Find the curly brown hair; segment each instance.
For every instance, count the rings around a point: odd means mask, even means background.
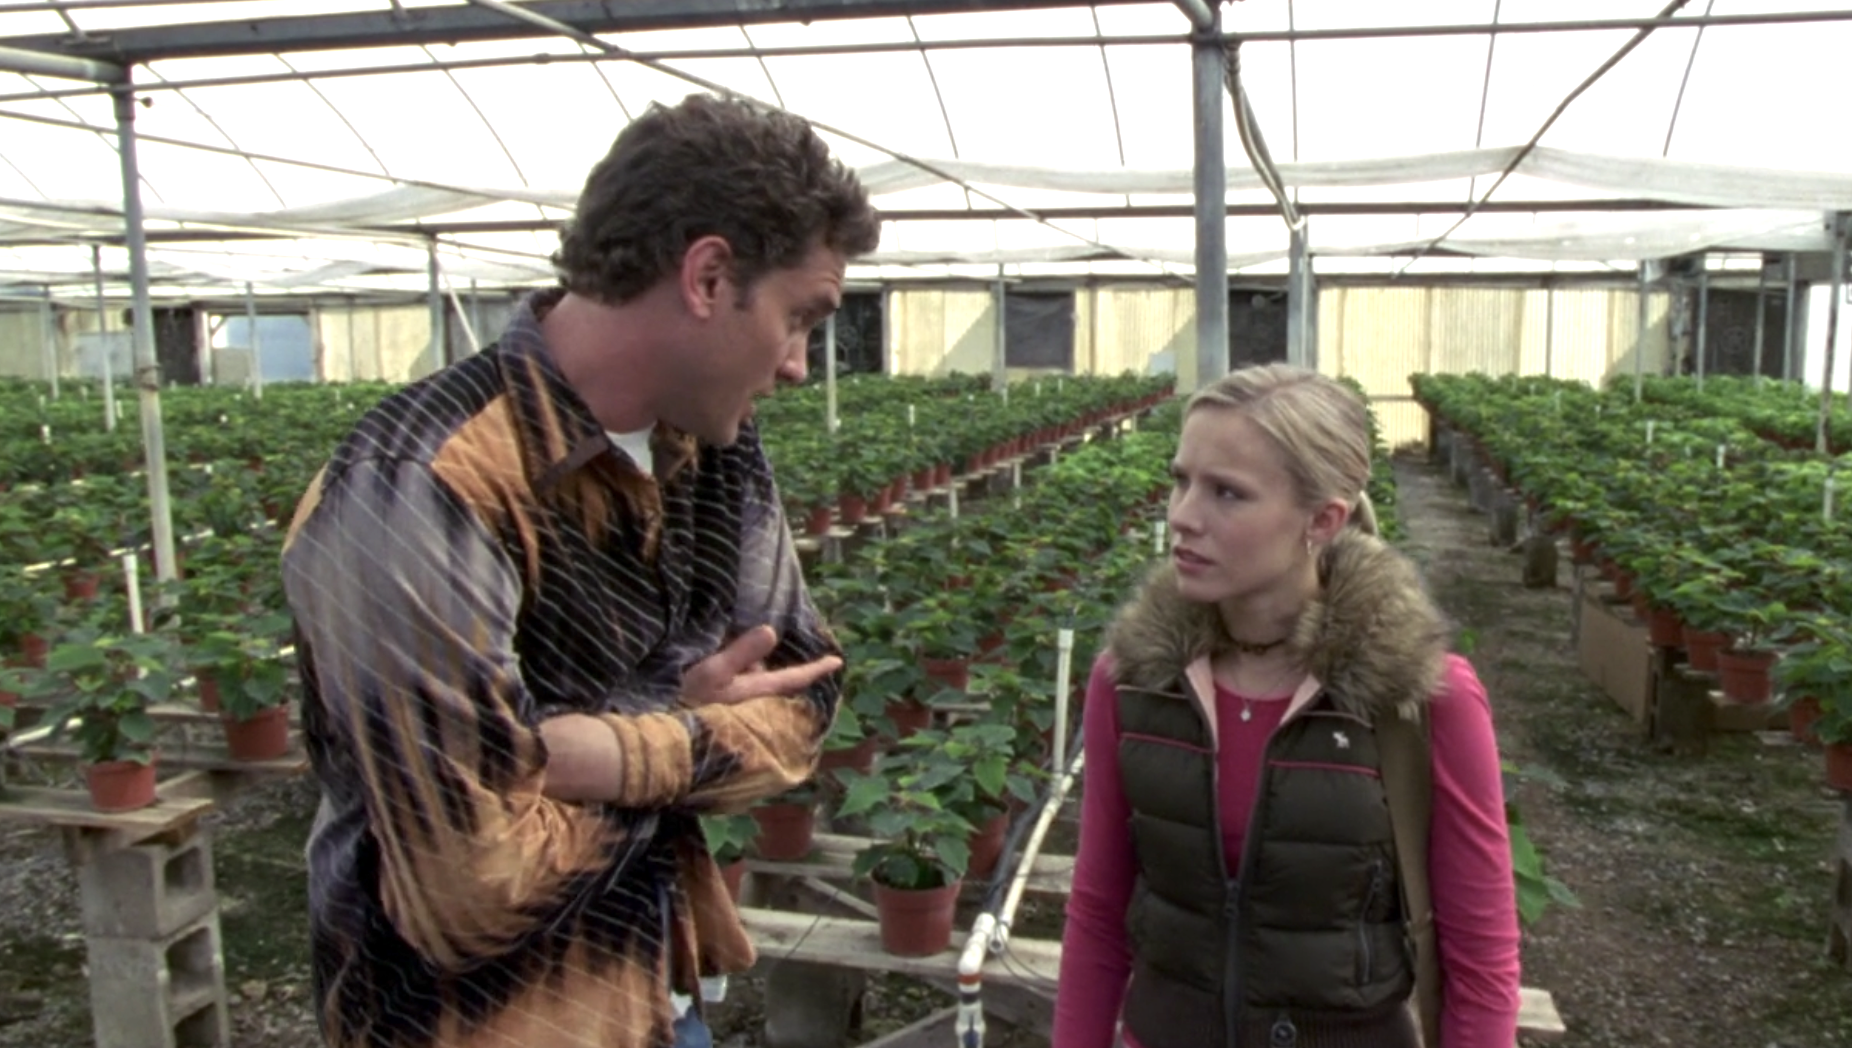
[[[851,258],[872,251],[879,242],[879,220],[855,174],[833,156],[805,119],[738,99],[695,93],[671,108],[656,104],[626,127],[587,178],[573,219],[564,226],[552,263],[567,289],[608,304],[620,304],[638,295],[678,268],[688,246],[701,237],[718,234],[733,248],[735,278],[743,290],[769,270],[797,264],[820,243]]]

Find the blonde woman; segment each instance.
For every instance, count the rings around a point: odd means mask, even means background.
[[[1374,732],[1386,717],[1424,717],[1431,744],[1433,788],[1428,862],[1442,995],[1436,1048],[1508,1048],[1515,1042],[1519,963],[1514,887],[1493,724],[1486,696],[1469,662],[1446,651],[1447,628],[1407,559],[1378,540],[1365,488],[1371,468],[1367,408],[1341,384],[1302,369],[1271,365],[1240,370],[1197,393],[1186,407],[1170,499],[1171,555],[1120,613],[1090,680],[1084,716],[1087,779],[1056,1011],[1054,1048],[1411,1048],[1424,1040],[1412,1001],[1416,970]]]

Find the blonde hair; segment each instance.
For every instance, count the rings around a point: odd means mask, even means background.
[[[1205,407],[1241,412],[1279,448],[1302,505],[1313,507],[1336,498],[1353,507],[1348,525],[1376,535],[1378,522],[1366,490],[1372,467],[1369,408],[1349,388],[1329,377],[1297,366],[1275,363],[1240,368],[1196,392],[1187,403],[1185,416]]]

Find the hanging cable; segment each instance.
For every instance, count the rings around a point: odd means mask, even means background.
[[[968,193],[1096,249],[1151,266],[1168,278],[1182,279],[1167,263],[1141,256],[1132,251],[1103,243],[1082,233],[1060,226],[1029,209],[1014,205],[930,162],[880,144],[858,134],[807,118],[813,128],[879,152],[958,186]],[[645,67],[719,95],[764,107],[768,103],[744,95],[715,81],[642,56],[573,26],[504,0],[467,0],[472,4],[548,30],[564,37],[613,54],[622,55]]]
[[[1643,42],[1653,31],[1669,21],[1674,14],[1686,6],[1689,0],[1672,0],[1659,13],[1652,24],[1640,28],[1633,37],[1580,83],[1560,102],[1530,139],[1516,154],[1485,193],[1472,203],[1448,229],[1420,248],[1394,275],[1399,278],[1415,263],[1446,240],[1478,211],[1538,146],[1541,139],[1573,102]]]

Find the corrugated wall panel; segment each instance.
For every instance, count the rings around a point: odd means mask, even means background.
[[[1174,372],[1180,355],[1194,351],[1195,315],[1193,292],[1189,289],[1127,287],[1095,289],[1097,345],[1090,361],[1095,374]]]
[[[1320,292],[1317,359],[1321,371],[1329,375],[1355,377],[1372,397],[1409,395],[1407,376],[1428,369],[1432,304],[1425,289],[1381,288],[1337,288]]]
[[[1427,371],[1446,373],[1482,372],[1494,376],[1518,371],[1522,333],[1522,292],[1514,289],[1492,288],[1435,288],[1430,290],[1433,338]]]
[[[41,380],[47,379],[43,343],[42,322],[39,307],[29,306],[23,308],[11,307],[0,311],[0,376]]]
[[[949,289],[893,290],[888,299],[891,312],[894,370],[903,374],[941,375],[954,371],[985,374],[990,372],[995,346],[995,327],[992,296],[988,291]]]

